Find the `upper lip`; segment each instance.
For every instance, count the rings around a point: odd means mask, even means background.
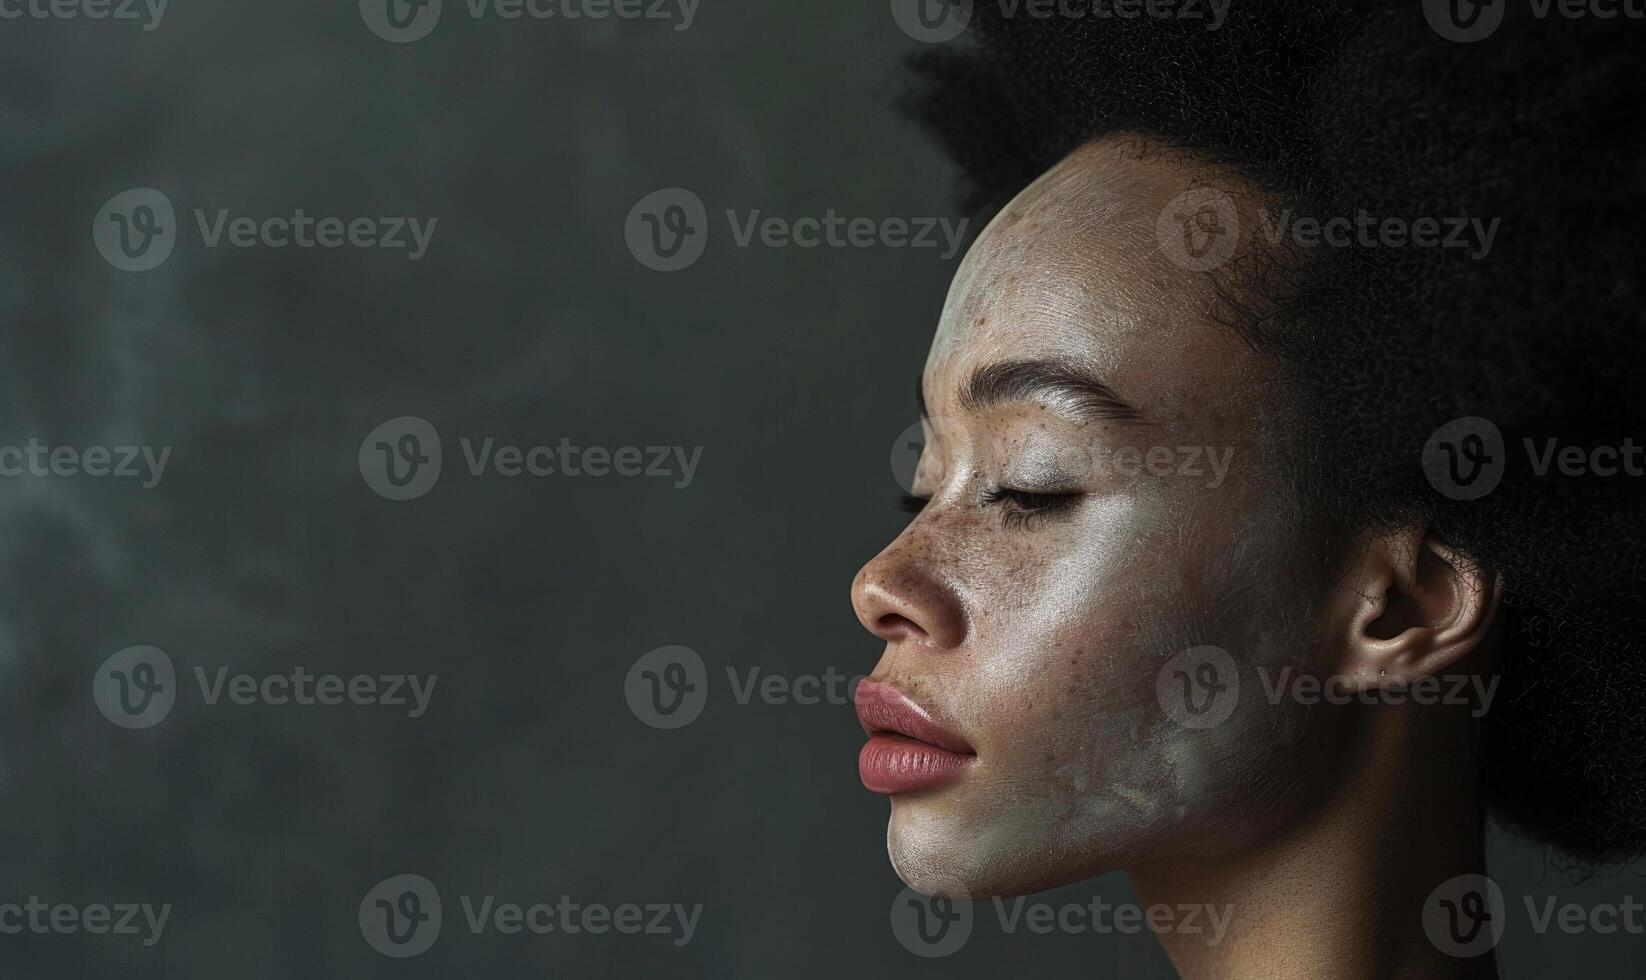
[[[928,711],[892,684],[866,678],[858,684],[854,698],[857,716],[865,733],[889,732],[903,735],[953,752],[971,755],[976,753],[965,740],[942,727]]]

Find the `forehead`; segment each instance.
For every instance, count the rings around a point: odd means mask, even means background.
[[[1088,365],[1141,408],[1180,405],[1184,396],[1249,369],[1255,356],[1231,331],[1214,320],[1217,295],[1210,275],[1174,265],[1157,243],[1157,224],[1179,194],[1212,181],[1230,185],[1236,178],[1161,152],[1141,154],[1139,144],[1105,140],[1076,150],[1023,191],[991,222],[968,252],[952,284],[926,366],[924,381],[928,403],[949,399],[968,374],[982,365],[1004,360],[1062,358]]]

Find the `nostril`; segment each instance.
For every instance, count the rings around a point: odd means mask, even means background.
[[[921,639],[926,638],[926,632],[911,619],[896,613],[886,613],[875,620],[875,633],[888,640]]]

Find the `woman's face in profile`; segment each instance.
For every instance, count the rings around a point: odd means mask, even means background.
[[[1320,536],[1306,528],[1269,446],[1276,411],[1269,365],[1213,317],[1216,297],[1207,275],[1176,266],[1156,241],[1161,214],[1204,173],[1157,154],[1146,162],[1107,140],[1077,151],[1020,194],[981,235],[954,279],[922,377],[928,437],[912,490],[925,503],[904,532],[859,572],[852,589],[856,614],[887,646],[858,700],[870,741],[860,759],[865,785],[892,798],[888,848],[900,876],[917,889],[976,895],[1026,892],[1145,862],[1232,849],[1287,817],[1324,773],[1303,737],[1306,709],[1265,699],[1253,675],[1310,662],[1321,583]],[[1226,689],[1232,673],[1246,682],[1239,697]]]

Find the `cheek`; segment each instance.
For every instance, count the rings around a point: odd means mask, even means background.
[[[1124,851],[1149,846],[1187,829],[1211,831],[1225,810],[1240,812],[1240,786],[1273,785],[1278,740],[1273,712],[1258,711],[1255,698],[1241,696],[1236,713],[1211,732],[1185,728],[1164,711],[1158,685],[1162,669],[1181,651],[1208,644],[1226,648],[1246,667],[1291,653],[1290,639],[1272,625],[1285,604],[1298,601],[1275,571],[1273,546],[1258,554],[1246,549],[1254,535],[1281,533],[1264,515],[1254,513],[1218,524],[1215,510],[1197,518],[1159,501],[1117,496],[1095,506],[1074,526],[1025,536],[1024,551],[1010,567],[1013,601],[1002,604],[976,638],[984,649],[977,729],[985,735],[979,754],[989,761],[989,795],[1006,802],[990,832],[996,846],[1010,850],[1036,841],[1064,854]]]

